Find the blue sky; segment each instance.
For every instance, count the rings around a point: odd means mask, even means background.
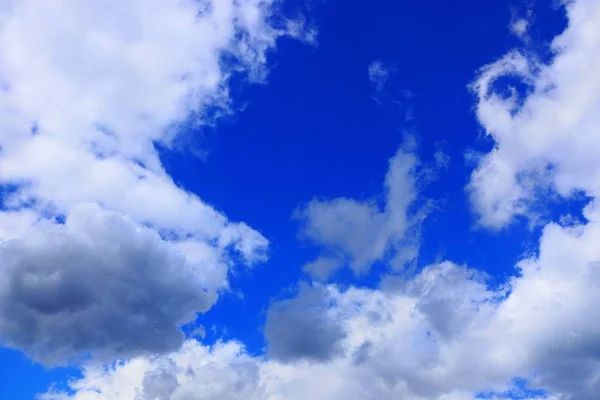
[[[0,7],[0,399],[330,399],[396,399],[419,400],[516,399],[589,400],[600,390],[600,325],[596,320],[599,251],[597,247],[600,131],[600,8],[594,0],[505,2],[497,1],[344,2],[336,1],[175,1],[72,4],[23,0]]]

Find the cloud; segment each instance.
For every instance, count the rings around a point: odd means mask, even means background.
[[[533,56],[514,51],[482,69],[472,88],[477,97],[476,112],[480,124],[495,143],[493,150],[481,158],[478,166],[472,175],[469,190],[474,208],[480,216],[480,222],[484,225],[497,228],[508,225],[516,216],[531,216],[532,211],[540,201],[539,194],[547,195],[549,190],[566,199],[581,192],[590,197],[597,197],[600,192],[600,165],[597,155],[600,150],[600,141],[597,133],[600,128],[600,114],[596,111],[600,106],[600,78],[597,72],[600,68],[600,30],[598,23],[600,19],[600,6],[597,1],[579,0],[564,3],[569,22],[564,32],[553,40],[554,59],[548,64],[541,63]],[[507,93],[504,78],[518,78],[521,82]]]
[[[211,111],[230,112],[227,84],[231,74],[244,72],[252,79],[263,78],[266,70],[266,53],[285,32],[286,20],[279,18],[280,29],[270,25],[267,20],[278,20],[269,1],[239,1],[221,0],[215,2],[171,1],[126,3],[114,2],[83,4],[28,1],[3,5],[1,24],[0,112],[2,123],[0,164],[2,184],[17,186],[16,190],[4,199],[4,208],[22,209],[32,205],[37,212],[51,210],[64,214],[79,202],[97,202],[131,216],[136,220],[184,237],[191,235],[236,247],[251,262],[261,259],[267,242],[259,233],[242,224],[229,223],[223,215],[197,197],[177,187],[163,169],[155,145],[170,146],[178,135],[178,126],[191,118],[197,124],[212,123]]]
[[[218,290],[226,279],[227,264],[219,260],[215,250],[205,245],[203,259],[188,263],[184,254],[175,250],[150,229],[137,227],[131,220],[117,213],[105,211],[93,204],[75,207],[64,224],[42,221],[21,238],[8,240],[0,245],[0,339],[4,344],[21,349],[34,360],[49,364],[63,363],[91,352],[102,359],[172,351],[180,347],[184,337],[178,326],[195,319],[196,313],[208,310],[216,300]]]
[[[3,260],[2,309],[0,339],[5,344],[23,349],[35,359],[50,363],[87,352],[126,355],[174,350],[183,340],[177,326],[194,318],[196,312],[206,311],[214,302],[218,289],[227,289],[227,266],[235,262],[250,265],[265,259],[269,240],[243,222],[230,222],[223,213],[175,184],[161,164],[158,147],[171,152],[183,125],[200,126],[214,123],[217,117],[232,113],[235,108],[228,91],[229,79],[237,75],[252,83],[265,80],[268,55],[283,34],[309,41],[315,32],[304,32],[302,19],[290,21],[278,13],[274,0],[238,0],[194,1],[190,0],[69,2],[23,0],[0,4],[0,224],[0,243]],[[102,207],[102,213],[89,203]]]
[[[525,38],[528,32],[529,25],[529,21],[527,19],[523,18],[519,18],[511,22],[510,26],[510,30],[512,34],[513,34],[519,38]]]
[[[341,267],[340,260],[334,257],[320,257],[312,262],[308,263],[304,265],[303,270],[309,274],[313,279],[317,280],[326,281],[331,275],[334,271]]]
[[[521,398],[563,400],[593,400],[600,389],[600,323],[596,317],[600,290],[600,250],[595,242],[600,232],[600,211],[589,206],[586,210],[587,224],[569,228],[549,223],[539,242],[539,254],[521,260],[516,266],[518,273],[500,287],[489,287],[484,276],[474,270],[448,262],[428,266],[418,274],[391,288],[372,289],[352,287],[341,289],[333,285],[322,287],[306,302],[306,293],[285,303],[292,314],[315,319],[316,332],[303,323],[287,320],[290,343],[305,334],[305,340],[319,340],[309,334],[318,332],[325,313],[345,334],[335,342],[341,350],[323,360],[306,358],[293,362],[260,356],[252,357],[241,350],[225,364],[212,365],[222,346],[239,346],[233,341],[210,348],[189,340],[181,350],[165,356],[176,364],[177,388],[168,399],[177,400],[205,385],[221,386],[221,380],[210,383],[214,368],[223,368],[223,376],[239,379],[232,387],[252,388],[246,399],[286,398],[346,399],[471,400],[481,393],[497,399],[512,398],[510,393],[523,393]],[[107,369],[85,370],[82,378],[71,383],[76,392],[69,398],[83,399],[87,388],[97,388],[96,399],[132,398],[115,395],[118,385],[123,385],[122,393],[131,393],[142,388],[142,376],[159,365],[154,359],[140,358]],[[126,368],[143,364],[142,371],[133,376]],[[237,363],[243,363],[253,374],[241,373]],[[315,310],[314,315],[300,313],[306,306]]]
[[[368,65],[368,77],[371,84],[377,92],[383,91],[389,77],[390,73],[389,69],[381,60],[377,60]]]
[[[509,25],[509,32],[526,43],[531,40],[529,32],[530,29],[535,20],[535,16],[533,12],[534,1],[526,1],[517,6],[511,5],[510,10],[511,17]]]
[[[440,144],[440,148],[437,149],[434,154],[434,159],[438,168],[442,168],[443,169],[448,168],[451,159],[449,155],[445,150],[441,148]]]
[[[330,313],[330,309],[333,305],[328,304],[328,294],[325,288],[317,286],[312,287],[302,284],[298,295],[291,299],[283,300],[273,303],[267,313],[265,333],[268,344],[268,355],[284,362],[295,361],[301,359],[306,359],[316,361],[326,361],[337,355],[342,351],[340,344],[345,335],[342,327]]]
[[[180,350],[168,355],[152,358],[137,358],[124,362],[118,362],[108,369],[101,367],[90,366],[83,370],[84,378],[70,383],[75,393],[71,395],[54,391],[41,395],[40,400],[59,400],[88,398],[98,400],[111,398],[115,400],[128,399],[142,400],[195,399],[201,394],[203,400],[233,400],[266,399],[264,384],[261,380],[259,362],[246,353],[243,345],[237,342],[218,343],[211,347],[204,346],[193,340],[185,343]]]
[[[516,263],[514,275],[502,284],[489,285],[485,276],[472,269],[449,262],[430,265],[412,277],[398,278],[393,284],[374,289],[327,285],[322,297],[315,296],[315,309],[323,309],[345,335],[335,343],[342,349],[324,362],[312,361],[282,362],[274,358],[249,356],[237,342],[220,343],[211,348],[189,340],[182,349],[158,359],[142,357],[107,368],[85,369],[82,378],[71,382],[72,394],[47,395],[49,399],[82,399],[89,395],[97,399],[131,398],[143,388],[145,373],[170,366],[171,376],[164,387],[173,388],[169,400],[187,399],[188,393],[217,393],[223,382],[229,388],[243,388],[245,399],[340,399],[472,400],[483,395],[494,400],[514,398],[556,400],[594,400],[600,390],[600,321],[597,317],[597,305],[600,300],[600,208],[594,199],[584,209],[585,222],[562,225],[551,223],[544,227],[537,252]],[[526,215],[539,185],[549,185],[564,198],[579,190],[595,198],[598,191],[597,161],[598,91],[598,23],[600,8],[595,1],[567,2],[569,27],[553,44],[560,51],[551,65],[539,65],[514,52],[484,69],[473,88],[478,95],[477,116],[497,144],[491,152],[475,159],[480,163],[472,178],[470,189],[473,201],[485,225],[503,226],[517,215]],[[373,246],[357,246],[336,227],[367,221],[367,228],[391,207],[389,201],[382,212],[375,205],[344,199],[341,210],[336,202],[325,202],[324,210],[335,210],[333,223],[310,225],[311,235],[331,247],[348,248],[349,259],[357,259],[352,249],[369,249]],[[522,77],[534,89],[526,99],[502,97],[493,82],[508,73]],[[236,391],[220,392],[224,399]],[[366,234],[368,244],[377,243]]]
[[[342,266],[343,262],[331,263],[333,258],[346,261],[356,274],[364,273],[369,269],[373,262],[384,259],[390,250],[396,258],[395,266],[399,267],[416,257],[411,229],[416,229],[424,214],[418,212],[411,214],[409,209],[416,199],[418,190],[417,180],[423,177],[427,170],[419,166],[419,162],[414,152],[414,143],[409,139],[389,161],[389,167],[385,180],[385,203],[382,210],[374,200],[359,201],[347,198],[338,198],[330,200],[315,199],[297,211],[295,217],[302,221],[301,235],[322,246],[330,256],[326,257],[328,261],[324,265],[324,259],[319,259],[304,269],[319,279],[324,279],[337,268]]]

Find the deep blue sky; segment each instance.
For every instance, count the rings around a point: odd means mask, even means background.
[[[227,214],[233,221],[243,221],[262,232],[271,242],[269,261],[233,278],[232,287],[244,294],[242,299],[234,293],[222,296],[216,306],[198,319],[198,324],[217,327],[217,335],[209,333],[207,341],[218,337],[242,339],[252,353],[260,353],[264,346],[262,329],[265,311],[272,298],[281,296],[300,279],[302,265],[319,254],[316,248],[298,238],[298,222],[291,218],[295,209],[313,198],[348,197],[362,199],[381,195],[388,159],[394,154],[406,131],[418,137],[421,160],[431,162],[439,145],[451,156],[449,167],[423,192],[428,198],[444,200],[442,208],[431,214],[425,224],[419,263],[421,267],[442,257],[485,270],[500,277],[512,274],[514,262],[525,252],[531,251],[539,233],[535,227],[531,232],[524,222],[518,222],[509,230],[494,232],[478,229],[464,190],[472,167],[463,160],[467,149],[488,150],[491,145],[482,135],[473,114],[473,97],[467,87],[481,66],[491,62],[522,43],[508,32],[512,6],[519,12],[523,4],[489,0],[455,1],[438,0],[365,2],[330,0],[304,5],[285,2],[285,9],[303,11],[318,30],[317,45],[311,46],[284,38],[270,57],[270,72],[266,83],[258,85],[235,82],[232,98],[243,110],[219,121],[216,127],[182,133],[209,154],[204,160],[185,152],[164,151],[163,163],[176,182]],[[0,349],[0,377],[11,386],[0,385],[0,399],[29,399],[75,370],[46,371],[12,350]],[[553,9],[551,1],[540,1],[534,5],[535,22],[530,32],[537,46],[548,46],[548,40],[564,27],[564,12]],[[380,60],[393,69],[384,92],[402,104],[381,104],[372,99],[376,94],[368,79],[367,68],[373,60]],[[411,120],[405,121],[407,108],[413,109]]]

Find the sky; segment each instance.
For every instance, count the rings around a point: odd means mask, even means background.
[[[335,399],[472,400],[595,400],[600,392],[600,206],[600,3],[596,0],[453,1],[225,0],[133,0],[125,1],[9,0],[0,2],[0,400],[331,400]]]

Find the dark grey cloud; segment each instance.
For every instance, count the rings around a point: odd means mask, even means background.
[[[198,270],[153,231],[138,226],[116,213],[106,212],[95,206],[87,205],[74,209],[65,224],[42,223],[22,239],[6,241],[0,245],[0,343],[23,351],[34,360],[48,364],[61,364],[81,355],[91,355],[98,358],[127,356],[176,350],[185,338],[178,326],[195,318],[195,313],[208,310],[217,297],[214,292],[204,290]]]
[[[322,287],[312,287],[302,283],[298,295],[293,298],[273,303],[268,311],[265,330],[266,338],[268,342],[268,354],[272,357],[281,361],[286,362],[302,359],[317,361],[326,361],[343,352],[341,341],[345,338],[346,334],[340,322],[333,317],[328,311],[331,305],[327,290]]]

